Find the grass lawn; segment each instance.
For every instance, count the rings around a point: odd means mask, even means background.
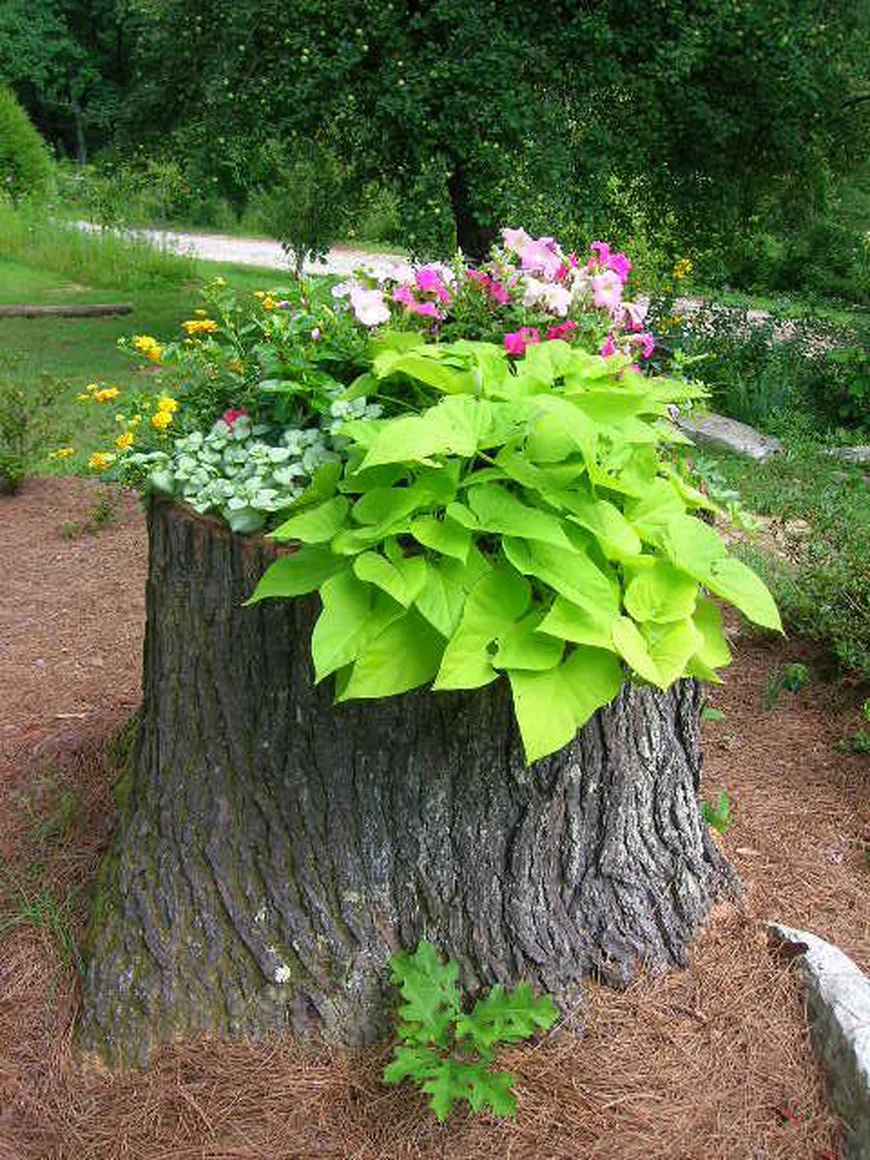
[[[248,267],[198,263],[199,280],[184,285],[132,288],[128,291],[84,286],[46,270],[36,269],[11,261],[0,261],[0,304],[79,304],[128,302],[133,305],[133,314],[98,318],[0,318],[0,384],[21,388],[34,409],[31,418],[36,437],[28,465],[30,472],[70,474],[86,460],[81,454],[71,461],[57,461],[47,458],[51,449],[72,444],[85,453],[104,447],[114,427],[114,407],[84,408],[74,399],[92,380],[139,390],[159,389],[160,375],[116,347],[119,337],[146,333],[165,340],[177,334],[179,324],[198,304],[198,285],[222,275],[242,292],[279,287],[290,280],[279,272]]]

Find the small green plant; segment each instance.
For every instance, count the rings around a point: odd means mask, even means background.
[[[29,429],[29,413],[26,399],[22,391],[16,387],[8,386],[0,386],[0,494],[13,494],[19,487],[24,477],[27,453]]]
[[[120,515],[121,498],[117,490],[107,487],[101,487],[98,492],[92,504],[86,526],[88,531],[92,534],[97,534],[106,527],[116,523]]]
[[[870,730],[861,728],[853,736],[850,746],[853,753],[865,755],[870,755]],[[865,720],[870,724],[870,699],[864,701],[862,708],[862,713]]]
[[[30,926],[49,935],[55,942],[60,952],[64,968],[74,966],[79,973],[84,974],[84,964],[75,934],[72,928],[72,916],[76,898],[75,892],[70,893],[59,902],[48,888],[31,889],[25,882],[9,875],[9,883],[13,888],[12,899],[6,900],[0,915],[0,940],[12,931],[23,926]]]
[[[529,984],[520,983],[512,993],[497,985],[465,1014],[462,994],[458,986],[458,965],[452,960],[442,963],[434,945],[423,940],[414,953],[403,953],[391,958],[392,978],[405,1001],[399,1008],[397,1033],[401,1043],[396,1047],[393,1060],[384,1070],[385,1083],[396,1084],[411,1078],[430,1098],[431,1107],[440,1123],[446,1119],[456,1101],[465,1099],[476,1113],[487,1106],[498,1116],[513,1117],[517,1107],[512,1090],[517,1078],[511,1073],[490,1071],[497,1045],[518,1042],[553,1024],[559,1014],[550,996],[535,997]]]
[[[78,536],[80,529],[78,522],[73,520],[63,520],[59,527],[59,532],[62,538],[69,540],[75,539]]]
[[[718,722],[725,720],[725,714],[723,711],[712,706],[705,706],[702,711],[701,716],[703,720]]]
[[[795,662],[783,667],[778,666],[771,670],[765,688],[764,704],[766,709],[771,710],[776,706],[783,691],[788,691],[794,694],[799,692],[809,685],[810,675],[807,666],[799,662]]]
[[[721,834],[725,834],[732,821],[730,795],[724,790],[719,793],[715,803],[704,800],[702,807],[704,820],[711,827],[717,830]]]

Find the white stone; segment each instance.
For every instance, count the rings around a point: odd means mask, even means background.
[[[870,1160],[870,980],[849,957],[836,947],[815,935],[771,922],[767,924],[775,939],[797,953],[797,966],[809,1009],[813,1044],[827,1071],[832,1102],[847,1127],[845,1144],[847,1160]]]
[[[866,445],[856,445],[858,446],[830,448],[827,452],[828,455],[846,462],[857,464],[870,464],[870,446]]]
[[[680,430],[697,444],[713,446],[747,456],[760,463],[782,452],[782,444],[775,437],[763,434],[747,424],[713,413],[681,415],[675,421]]]

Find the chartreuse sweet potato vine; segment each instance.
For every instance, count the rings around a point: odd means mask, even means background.
[[[698,396],[697,388],[675,380],[640,376],[621,354],[605,359],[558,340],[531,346],[516,361],[492,344],[466,341],[409,348],[408,335],[396,335],[392,350],[387,336],[370,372],[347,393],[434,400],[393,418],[348,422],[342,430],[352,441],[346,464],[323,467],[291,517],[271,534],[277,540],[302,546],[271,564],[251,599],[294,597],[319,589],[323,608],[313,633],[312,652],[318,682],[335,673],[337,701],[390,696],[431,682],[434,691],[478,688],[506,674],[529,763],[563,747],[596,710],[613,699],[627,678],[665,689],[683,675],[713,680],[731,658],[713,595],[728,601],[761,627],[781,628],[769,590],[747,566],[730,556],[716,532],[693,514],[711,503],[683,482],[662,453],[669,444],[685,441],[668,419],[668,406]]]

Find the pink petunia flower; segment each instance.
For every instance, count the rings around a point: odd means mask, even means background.
[[[616,355],[618,351],[614,341],[614,337],[611,332],[599,349],[599,354],[606,358]]]
[[[590,246],[590,252],[593,256],[589,263],[590,268],[595,264],[606,267],[610,258],[611,249],[608,243],[601,241],[595,241]]]
[[[508,354],[522,357],[528,345],[535,345],[541,342],[540,332],[537,328],[523,327],[518,331],[504,334],[504,347]]]
[[[442,279],[440,269],[431,264],[418,268],[415,273],[416,286],[424,293],[434,294],[445,305],[451,303],[451,296]]]
[[[605,271],[592,277],[591,282],[593,294],[593,299],[595,306],[612,310],[620,305],[623,285],[622,280],[616,272],[609,270]]]
[[[624,253],[611,254],[606,263],[607,268],[617,274],[624,285],[627,282],[629,274],[632,268],[632,263]]]
[[[232,428],[233,424],[240,418],[247,416],[249,412],[247,408],[242,407],[237,409],[229,409],[225,411],[221,417],[223,421],[228,427]]]
[[[641,356],[644,360],[648,360],[654,352],[656,345],[656,341],[654,335],[649,332],[645,332],[632,336],[632,342],[641,346]]]
[[[352,309],[358,321],[369,328],[389,321],[391,316],[383,292],[377,289],[368,289],[356,283],[350,290],[350,300]]]
[[[549,341],[565,339],[577,329],[577,323],[571,320],[567,320],[548,329],[545,338]]]
[[[392,295],[393,301],[408,308],[410,308],[417,302],[410,287],[406,285],[400,285],[395,288]]]

